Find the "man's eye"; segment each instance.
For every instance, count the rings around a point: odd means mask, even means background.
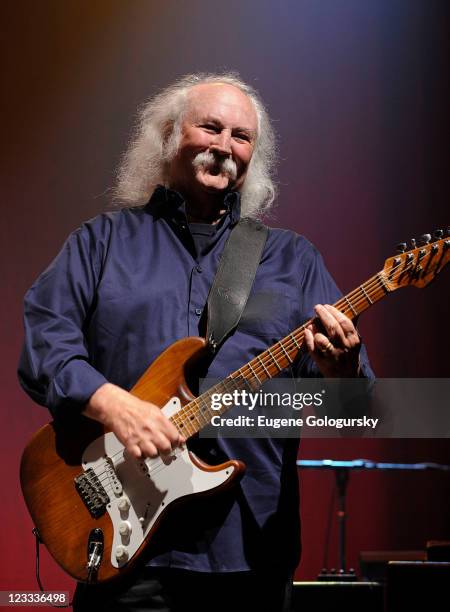
[[[233,136],[235,139],[247,142],[250,142],[250,138],[248,134],[244,133],[236,133],[238,134],[234,134]]]
[[[216,133],[220,130],[219,129],[216,125],[212,124],[205,124],[201,125],[201,127],[206,130],[209,131]]]

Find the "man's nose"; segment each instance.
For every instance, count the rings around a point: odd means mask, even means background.
[[[227,156],[231,155],[231,133],[227,130],[222,130],[221,132],[215,135],[215,137],[210,146],[210,150],[221,156]]]

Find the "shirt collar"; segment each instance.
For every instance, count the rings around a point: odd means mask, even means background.
[[[173,218],[182,216],[186,220],[186,214],[185,201],[182,195],[178,192],[162,185],[158,185],[152,195],[145,208],[153,215],[155,219],[162,217]],[[236,191],[231,191],[226,194],[224,198],[224,203],[226,211],[224,217],[229,214],[231,225],[235,225],[239,221],[241,208],[240,199],[240,193]]]

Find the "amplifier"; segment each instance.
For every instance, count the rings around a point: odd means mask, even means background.
[[[305,612],[305,610],[345,610],[345,612],[383,612],[384,593],[382,585],[377,582],[368,582],[356,581],[352,582],[326,581],[316,581],[312,582],[293,582],[292,612]]]
[[[407,562],[398,562],[394,561],[388,563],[387,580],[387,603],[386,612],[448,612],[449,606],[450,562],[444,562],[415,561]]]

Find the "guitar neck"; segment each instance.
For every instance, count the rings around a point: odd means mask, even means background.
[[[212,395],[230,393],[243,390],[255,391],[266,381],[276,376],[284,369],[294,363],[304,343],[304,329],[314,320],[310,319],[287,336],[273,345],[194,400],[190,402],[174,415],[171,420],[184,435],[190,437],[197,433],[211,422],[212,417],[226,412],[230,407],[222,405],[219,409],[212,409]],[[385,296],[391,291],[388,285],[389,280],[385,276],[384,271],[381,271],[333,304],[337,309],[352,320]]]

